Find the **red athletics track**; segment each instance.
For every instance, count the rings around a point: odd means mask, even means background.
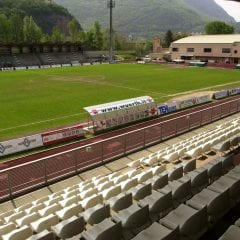
[[[0,170],[1,170],[35,160],[55,154],[76,148],[82,146],[110,138],[125,133],[145,127],[149,126],[153,124],[160,123],[164,121],[173,119],[174,118],[179,117],[185,114],[192,113],[192,112],[204,109],[208,107],[219,105],[219,103],[224,103],[230,101],[228,100],[240,99],[240,96],[234,96],[236,97],[231,97],[223,100],[219,100],[215,102],[203,105],[183,111],[178,112],[173,114],[162,117],[147,121],[143,123],[132,125],[134,126],[127,127],[117,130],[100,135],[97,136],[90,139],[85,139],[78,142],[73,143],[62,146],[52,149],[44,151],[27,156],[21,157],[17,159],[9,161],[0,164]]]

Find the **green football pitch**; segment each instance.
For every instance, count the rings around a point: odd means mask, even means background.
[[[240,70],[231,70],[200,68],[153,65],[121,64],[114,65],[101,65],[47,69],[6,72],[0,72],[0,140],[3,140],[24,135],[32,134],[37,132],[78,123],[87,120],[87,114],[83,111],[83,107],[140,96],[148,95],[153,97],[158,102],[162,102],[180,95],[198,91],[211,90],[229,88],[235,86],[240,86]]]

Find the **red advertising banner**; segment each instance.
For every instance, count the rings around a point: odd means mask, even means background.
[[[83,129],[85,125],[81,124],[82,125],[77,125],[72,127],[66,128],[61,129],[44,133],[42,135],[42,140],[44,145],[48,145],[64,141],[69,140],[80,137],[84,136],[84,131]]]

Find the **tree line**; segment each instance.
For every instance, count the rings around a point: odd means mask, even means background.
[[[66,33],[61,32],[59,26],[54,26],[50,34],[42,32],[43,31],[34,20],[33,16],[26,16],[22,18],[18,13],[13,13],[8,18],[5,14],[0,14],[0,42],[3,44],[17,44],[26,43],[30,44],[49,43],[58,43],[58,44],[66,42],[79,43],[86,49],[91,50],[107,50],[109,47],[109,29],[102,30],[100,24],[97,22],[95,22],[92,28],[88,31],[83,31],[75,18],[71,19],[68,24],[68,32]],[[131,48],[126,38],[123,37],[114,32],[114,44],[115,49],[123,50]]]

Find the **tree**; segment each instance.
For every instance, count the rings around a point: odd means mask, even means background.
[[[72,42],[76,42],[78,40],[79,32],[79,28],[78,23],[76,19],[72,19],[68,24],[69,30],[69,35],[71,36],[71,40]]]
[[[30,43],[39,43],[41,41],[42,35],[43,35],[41,30],[37,24],[35,22],[32,17],[33,16],[25,16],[23,20],[23,33],[24,41]]]
[[[8,18],[3,14],[1,14],[0,17],[0,42],[5,43],[9,43],[11,38],[10,28],[10,24]]]
[[[51,40],[53,43],[60,43],[64,41],[64,36],[60,30],[59,26],[54,26],[52,31]]]
[[[211,21],[213,22],[209,22],[205,27],[205,30],[206,34],[230,34],[234,33],[234,27],[225,23],[226,22],[216,21]]]
[[[24,38],[23,33],[23,22],[22,18],[19,14],[15,13],[13,13],[9,18],[9,23],[11,35],[11,42],[17,43],[21,43],[22,42]]]
[[[169,47],[173,41],[173,34],[171,30],[168,30],[166,33],[164,40],[165,46],[165,47]]]
[[[93,48],[97,50],[101,50],[103,45],[103,33],[101,31],[101,27],[99,23],[99,22],[96,21],[94,24],[93,31],[92,29],[93,33]]]

